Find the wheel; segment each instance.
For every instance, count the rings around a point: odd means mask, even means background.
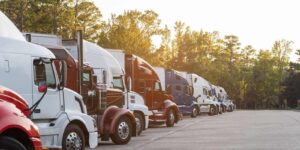
[[[227,112],[226,111],[226,106],[223,106],[222,109],[223,113]]]
[[[198,116],[199,112],[197,107],[195,106],[193,106],[191,114],[191,117],[194,118]]]
[[[11,137],[3,136],[1,136],[0,139],[0,149],[3,150],[26,150],[25,146],[17,140]]]
[[[114,134],[111,135],[111,138],[114,143],[120,145],[126,144],[130,141],[132,134],[132,124],[129,118],[127,117],[121,117],[118,121],[116,125]]]
[[[136,131],[137,135],[140,135],[142,132],[144,128],[145,124],[143,115],[140,113],[134,112],[134,114],[136,122]]]
[[[82,130],[78,125],[72,124],[70,126],[69,124],[65,131],[63,136],[62,143],[62,149],[65,150],[84,150],[85,148],[85,137]]]
[[[167,127],[173,127],[175,123],[175,115],[173,109],[170,109],[167,113],[167,119],[166,123]]]
[[[216,108],[214,106],[210,106],[209,115],[211,115],[211,116],[216,114]]]

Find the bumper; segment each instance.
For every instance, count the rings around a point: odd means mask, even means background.
[[[90,148],[96,148],[98,145],[98,132],[90,132],[89,135],[89,142]]]
[[[43,150],[42,144],[40,139],[39,138],[35,138],[33,137],[29,139],[32,141],[33,145],[33,149],[36,150]]]
[[[164,111],[156,111],[152,110],[150,114],[149,119],[150,124],[162,124],[166,122],[166,117],[164,113]]]

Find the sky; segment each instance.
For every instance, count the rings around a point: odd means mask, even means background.
[[[290,40],[294,42],[292,46],[293,49],[300,49],[300,0],[93,0],[103,15],[103,19],[107,20],[113,14],[122,14],[126,10],[132,10],[134,9],[142,11],[147,10],[153,10],[159,14],[159,18],[162,22],[162,27],[166,24],[169,28],[173,29],[175,21],[182,21],[194,30],[215,31],[219,31],[221,36],[228,35],[235,35],[239,37],[242,46],[251,45],[256,49],[271,49],[274,41],[282,39]],[[297,57],[293,51],[290,59],[293,61],[297,61]]]

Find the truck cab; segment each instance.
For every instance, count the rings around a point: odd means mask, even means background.
[[[184,75],[182,74],[186,74],[185,72],[181,72],[171,69],[167,69],[159,67],[154,67],[155,70],[159,77],[162,84],[162,89],[168,94],[172,95],[173,99],[173,100],[178,106],[181,113],[185,115],[191,115],[191,117],[196,117],[199,113],[200,108],[198,106],[196,100],[193,95],[194,89],[193,91],[193,87],[189,85],[187,79],[183,77]]]
[[[35,150],[42,150],[42,146],[39,132],[37,127],[29,118],[29,107],[26,101],[19,95],[13,91],[4,87],[0,86],[0,122],[1,120],[0,129],[0,149],[9,150],[17,149],[18,150],[28,150],[26,149]]]
[[[187,79],[189,83],[189,85],[193,87],[194,89],[194,91],[193,95],[197,100],[198,105],[200,108],[200,113],[207,113],[210,115],[214,115],[218,114],[218,106],[215,101],[213,101],[211,89],[209,82],[197,74],[190,73],[188,74],[187,75]]]
[[[110,51],[112,55],[116,58],[122,66],[124,66],[125,73],[126,84],[133,91],[143,96],[146,105],[150,111],[150,120],[149,120],[151,124],[165,124],[169,127],[173,127],[175,123],[176,123],[181,119],[181,115],[179,110],[176,104],[172,100],[172,96],[163,91],[160,80],[158,76],[151,65],[141,58],[137,56],[130,54],[126,54],[121,50],[117,51]]]
[[[94,119],[87,115],[86,108],[80,95],[73,91],[67,88],[64,88],[64,64],[62,61],[56,60],[55,56],[47,49],[41,46],[27,42],[23,36],[19,31],[1,11],[0,16],[1,23],[8,23],[2,26],[1,27],[0,34],[0,65],[0,84],[15,91],[24,97],[29,106],[35,108],[30,117],[32,121],[36,124],[40,131],[43,146],[47,148],[61,148],[65,149],[69,147],[75,147],[79,149],[84,149],[87,144],[90,148],[94,148],[98,145],[97,138],[97,130]],[[57,73],[55,63],[58,63],[61,69]],[[5,34],[8,30],[11,34]],[[9,35],[15,35],[10,37]]]

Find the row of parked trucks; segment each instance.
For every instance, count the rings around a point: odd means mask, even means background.
[[[226,91],[221,87],[212,85],[203,78],[195,74],[157,67],[153,67],[143,59],[133,54],[126,54],[123,50],[109,49],[104,49],[96,44],[83,40],[82,32],[78,30],[76,39],[64,40],[59,36],[33,33],[21,33],[9,19],[0,11],[0,122],[0,149],[22,149],[39,150],[45,148],[55,148],[67,150],[72,149],[83,149],[87,146],[94,149],[98,144],[98,140],[106,141],[111,140],[116,144],[125,144],[129,142],[132,136],[138,136],[151,124],[172,127],[182,119],[182,114],[189,114],[194,117],[201,113],[208,113],[212,115],[234,110],[234,104],[228,99]]]

